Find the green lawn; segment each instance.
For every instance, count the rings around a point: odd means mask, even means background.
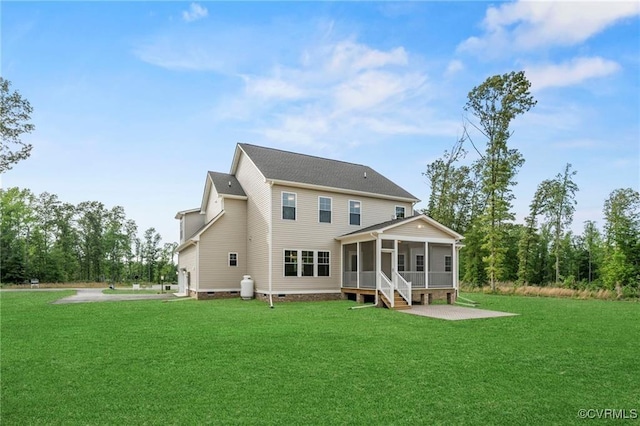
[[[47,303],[71,292],[1,293],[1,421],[3,425],[42,424],[327,424],[560,424],[585,423],[578,418],[578,409],[640,409],[640,303],[626,302],[472,295],[484,308],[515,312],[521,316],[454,322],[414,316],[381,309],[348,310],[352,302],[278,303],[273,311],[263,302],[234,300],[162,302],[146,301],[53,305]]]

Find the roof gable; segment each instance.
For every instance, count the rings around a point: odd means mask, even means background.
[[[370,167],[362,165],[263,147],[247,144],[238,144],[238,148],[242,150],[251,160],[267,180],[278,181],[285,183],[296,183],[386,196],[414,201],[419,201],[416,197]],[[233,173],[238,161],[234,159],[231,172]]]
[[[229,195],[242,197],[246,197],[246,193],[234,175],[223,173],[209,171],[208,174],[209,177],[213,183],[218,194],[223,195]]]
[[[426,215],[422,214],[420,215],[387,221],[382,223],[370,226],[341,236],[338,239],[345,237],[376,232],[383,233],[405,224],[420,220],[425,222],[430,225],[449,235],[453,238],[458,240],[465,239],[462,235],[454,231],[449,228]]]

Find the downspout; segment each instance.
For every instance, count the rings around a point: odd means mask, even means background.
[[[268,230],[268,273],[269,275],[268,280],[269,296],[269,300],[270,308],[273,309],[274,308],[272,294],[273,296],[272,285],[272,273],[273,267],[272,262],[273,258],[272,253],[272,224],[273,222],[272,197],[274,181],[270,181],[269,192],[269,210],[270,218]]]

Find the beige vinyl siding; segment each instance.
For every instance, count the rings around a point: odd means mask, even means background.
[[[335,238],[356,230],[393,219],[396,204],[405,206],[407,212],[411,212],[412,204],[359,196],[277,185],[273,185],[272,193],[273,246],[272,250],[273,266],[273,291],[286,293],[320,291],[340,291],[341,244]],[[284,249],[301,250],[330,251],[330,277],[284,277]],[[296,221],[282,219],[282,192],[293,192],[297,194]],[[318,215],[318,196],[332,197],[332,223],[320,223]],[[357,200],[361,202],[361,226],[349,225],[349,200]]]
[[[409,223],[400,225],[384,232],[387,234],[397,236],[419,237],[430,238],[447,239],[451,240],[453,237],[441,230],[423,220],[415,220]]]
[[[195,232],[199,230],[204,224],[204,215],[201,215],[198,211],[185,214],[184,219],[184,226],[183,243],[187,239],[193,236]]]
[[[247,238],[246,233],[247,213],[246,200],[224,199],[224,214],[214,223],[200,235],[199,248],[199,290],[240,290],[240,285],[243,275],[247,274]],[[229,266],[228,257],[230,252],[238,253],[238,266]]]
[[[222,209],[222,200],[219,196],[212,184],[211,186],[211,192],[210,192],[206,208],[205,217],[205,223],[207,223],[218,215]]]
[[[265,182],[264,178],[252,162],[243,152],[240,156],[236,172],[236,177],[243,188],[248,198],[246,202],[247,220],[246,224],[247,234],[247,256],[248,272],[254,280],[256,291],[266,293],[269,289],[269,223],[271,219],[270,210],[270,186]]]
[[[197,268],[197,263],[196,259],[197,255],[197,245],[192,245],[179,252],[178,257],[178,269],[179,271],[184,268],[190,273],[190,289],[196,290],[198,281],[197,277],[198,273]],[[186,280],[185,283],[186,286]]]

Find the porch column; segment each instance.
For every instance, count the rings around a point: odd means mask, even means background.
[[[356,249],[356,278],[357,284],[356,288],[360,289],[360,274],[361,250],[360,243],[359,241],[355,244],[357,244]]]
[[[345,273],[344,264],[344,242],[341,241],[341,257],[340,261],[341,281],[341,288],[344,288],[344,277]]]
[[[425,282],[425,288],[428,289],[429,287],[429,264],[430,266],[429,257],[429,246],[428,242],[424,242],[425,248],[424,264]]]
[[[392,255],[391,269],[392,269],[391,273],[392,277],[391,277],[394,288],[398,287],[397,277],[395,272],[397,271],[397,267],[398,247],[398,240],[394,238],[394,251]]]
[[[458,279],[459,275],[458,266],[458,248],[455,242],[454,242],[452,246],[452,257],[453,285],[454,289],[458,289],[459,287]]]
[[[381,240],[377,235],[375,242],[376,240],[375,248],[376,246],[375,255],[376,263],[375,267],[376,275],[376,290],[380,290],[380,283],[381,261],[381,251],[382,247]]]

